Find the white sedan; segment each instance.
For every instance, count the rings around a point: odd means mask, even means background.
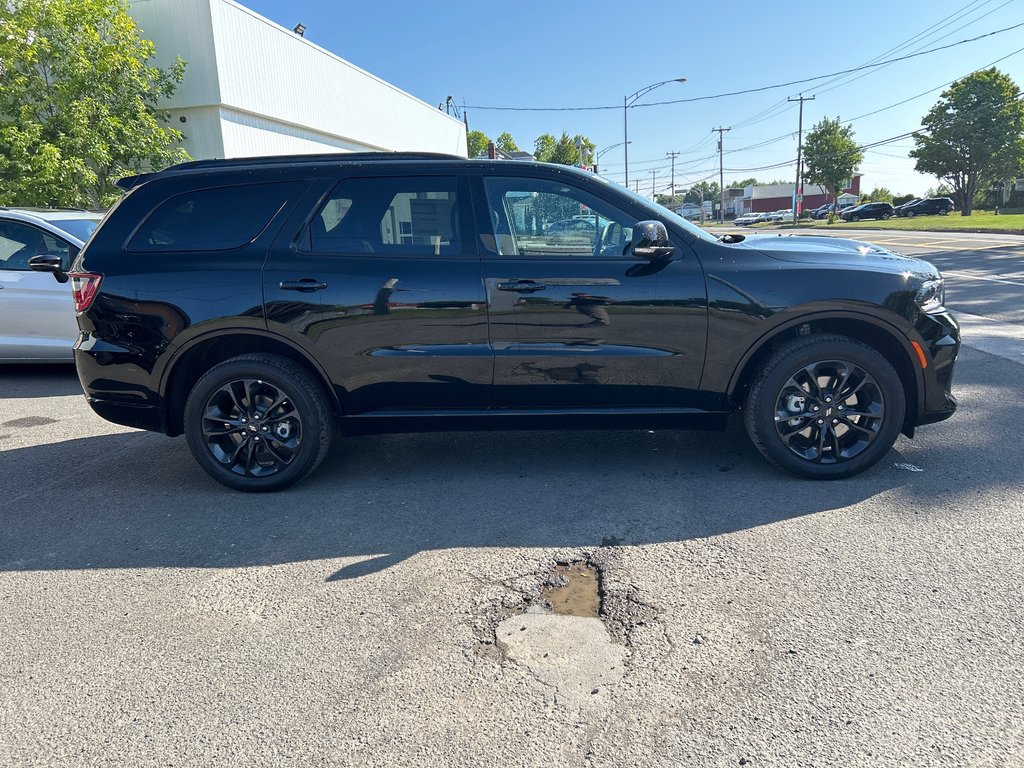
[[[59,283],[52,274],[33,271],[28,264],[34,256],[59,256],[66,271],[102,218],[100,214],[76,210],[20,209],[0,207],[0,363],[73,362],[72,346],[78,335],[78,331],[70,283]]]

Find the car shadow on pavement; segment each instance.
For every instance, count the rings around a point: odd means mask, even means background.
[[[620,431],[416,434],[351,438],[339,441],[316,474],[284,493],[257,495],[234,492],[212,481],[195,466],[184,442],[138,431],[5,451],[7,467],[32,483],[0,480],[5,510],[0,521],[0,571],[104,568],[237,567],[344,558],[350,561],[332,564],[329,580],[357,577],[382,570],[424,550],[491,547],[595,548],[610,543],[625,546],[703,538],[851,505],[900,484],[909,476],[882,469],[851,480],[825,484],[802,481],[780,473],[761,460],[738,428],[722,433]],[[66,467],[66,474],[55,475],[53,467]]]

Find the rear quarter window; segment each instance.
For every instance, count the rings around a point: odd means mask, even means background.
[[[292,182],[276,182],[261,184],[239,185],[195,190],[172,197],[162,203],[149,215],[130,240],[128,250],[134,252],[188,251],[220,251],[238,248],[251,242],[260,234],[293,194],[298,190],[299,184]]]

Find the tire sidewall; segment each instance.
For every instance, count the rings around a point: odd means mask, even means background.
[[[268,358],[267,362],[251,359],[232,359],[214,367],[197,382],[187,399],[184,412],[184,431],[191,451],[198,464],[214,479],[237,490],[259,492],[283,489],[303,478],[316,467],[325,451],[324,442],[330,440],[330,425],[322,417],[326,406],[321,396],[318,403],[316,385],[300,370],[283,366]],[[302,433],[299,453],[291,463],[274,474],[263,477],[238,476],[214,458],[208,447],[202,432],[202,419],[208,399],[219,389],[230,381],[249,378],[266,381],[286,394],[296,408],[302,423]]]
[[[748,418],[748,430],[756,430],[761,438],[754,440],[770,460],[790,472],[805,477],[817,479],[838,479],[855,475],[875,463],[890,450],[901,431],[905,413],[905,395],[901,381],[890,363],[878,352],[858,342],[835,339],[823,339],[819,343],[796,350],[788,356],[772,358],[760,380],[760,394],[752,412]],[[797,370],[813,363],[825,360],[840,360],[858,365],[870,374],[878,384],[884,400],[885,416],[881,429],[869,446],[857,456],[836,464],[814,464],[795,455],[784,445],[778,435],[775,420],[775,404],[784,385]]]

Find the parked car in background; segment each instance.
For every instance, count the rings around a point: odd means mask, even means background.
[[[894,206],[894,215],[898,217],[902,216],[905,210],[912,206],[921,201],[921,199],[917,198],[912,199],[899,205]]]
[[[810,218],[815,219],[823,219],[827,217],[830,210],[833,206],[833,203],[825,203],[809,211]]]
[[[760,214],[752,213],[753,212],[743,214],[735,219],[733,223],[737,226],[747,226],[758,222]]]
[[[926,198],[904,208],[901,214],[906,217],[913,217],[923,215],[948,215],[956,207],[950,198],[942,197],[944,198]]]
[[[850,221],[854,222],[866,219],[877,219],[886,220],[892,217],[894,209],[890,203],[882,202],[872,202],[849,208],[840,213],[840,218],[844,221]]]
[[[49,275],[33,271],[29,262],[40,257],[58,260],[63,269],[67,269],[101,219],[101,215],[84,211],[0,207],[0,362],[58,362],[69,363],[73,361],[72,345],[78,334],[71,285],[58,283]]]

